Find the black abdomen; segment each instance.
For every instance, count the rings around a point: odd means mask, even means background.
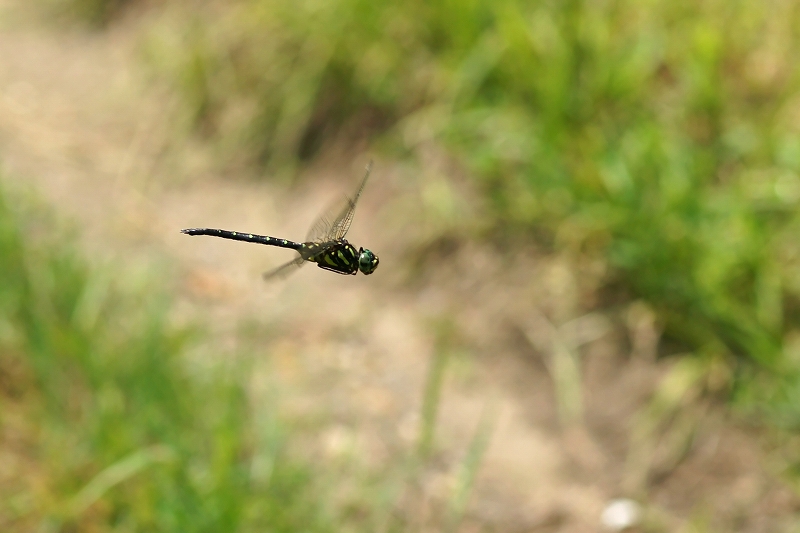
[[[213,236],[227,239],[261,244],[299,250],[303,245],[295,242],[283,239],[278,239],[273,237],[233,231],[218,229],[204,228],[181,229],[182,233],[194,236],[198,235]]]

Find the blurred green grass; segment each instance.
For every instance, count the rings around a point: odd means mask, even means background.
[[[281,416],[272,400],[252,393],[253,359],[245,353],[198,358],[191,353],[200,343],[209,344],[199,328],[177,329],[170,324],[171,300],[155,275],[87,264],[73,238],[61,231],[46,209],[17,192],[8,195],[0,186],[0,363],[0,530],[7,531],[238,531],[305,532],[407,530],[412,504],[430,508],[430,500],[411,504],[402,501],[408,486],[416,486],[433,446],[434,419],[426,422],[424,456],[411,448],[382,468],[364,470],[361,457],[341,458],[324,465],[289,450],[304,438],[302,428]],[[450,511],[433,520],[457,528],[490,435],[490,418],[484,417],[459,471]],[[443,369],[432,369],[434,389],[426,388],[424,404],[435,411],[440,394]]]
[[[729,359],[736,376],[754,367],[784,376],[797,364],[788,347],[800,328],[800,286],[797,206],[800,199],[800,110],[798,65],[800,14],[793,2],[653,1],[496,1],[368,2],[364,0],[304,1],[288,5],[272,0],[242,0],[226,7],[194,12],[179,39],[154,32],[148,56],[176,81],[195,129],[225,145],[224,152],[274,169],[313,157],[326,142],[371,140],[390,152],[413,158],[426,146],[435,145],[466,167],[491,207],[483,238],[514,247],[528,242],[574,256],[576,262],[600,260],[609,267],[602,292],[607,306],[641,299],[653,308],[676,350]],[[800,423],[800,409],[790,415]]]
[[[164,291],[154,285],[155,275],[133,289],[117,281],[129,278],[126,271],[107,272],[87,265],[68,236],[56,234],[53,222],[39,209],[24,209],[25,201],[0,194],[0,356],[0,446],[4,458],[0,482],[0,529],[7,531],[311,531],[337,531],[320,490],[319,471],[286,453],[283,427],[268,405],[254,403],[247,393],[247,364],[193,363],[186,354],[200,338],[198,331],[176,331],[167,320],[171,304]]]

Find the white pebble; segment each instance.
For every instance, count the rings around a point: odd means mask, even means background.
[[[613,531],[620,531],[638,524],[641,518],[642,513],[640,505],[636,502],[630,499],[622,499],[611,500],[603,511],[601,517],[602,525]]]

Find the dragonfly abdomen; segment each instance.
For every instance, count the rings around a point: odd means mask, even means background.
[[[209,228],[191,228],[181,230],[182,233],[194,236],[198,235],[213,236],[233,240],[255,243],[297,250],[302,248],[303,244],[283,239],[249,233]]]

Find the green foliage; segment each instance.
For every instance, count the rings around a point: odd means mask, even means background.
[[[44,239],[53,226],[34,214],[20,219],[0,195],[0,362],[0,439],[6,463],[22,469],[10,487],[0,482],[0,529],[167,531],[333,531],[324,515],[310,470],[285,454],[272,412],[251,405],[244,388],[246,369],[231,365],[190,372],[185,360],[188,333],[174,331],[166,323],[170,302],[153,287],[131,291],[114,283],[109,275],[88,267],[64,239]],[[21,442],[25,451],[15,456]]]
[[[446,147],[471,169],[493,207],[494,226],[503,231],[528,232],[548,245],[583,257],[604,257],[612,267],[607,286],[624,297],[644,299],[657,311],[668,335],[694,350],[734,356],[774,369],[781,365],[784,337],[800,327],[797,226],[800,195],[800,132],[797,127],[798,106],[798,9],[787,2],[655,1],[496,1],[368,2],[364,0],[306,1],[290,5],[272,0],[242,0],[207,23],[198,15],[181,46],[189,50],[177,67],[197,124],[264,162],[275,164],[310,155],[327,138],[377,132],[411,150],[432,141]]]

